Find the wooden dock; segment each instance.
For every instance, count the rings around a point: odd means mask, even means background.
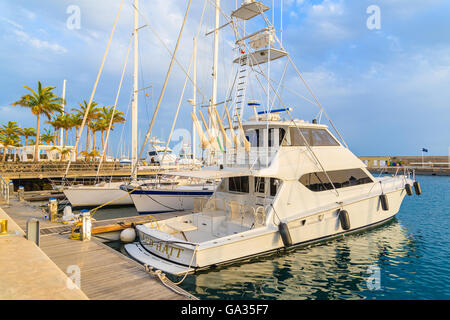
[[[49,300],[63,299],[78,300],[84,300],[88,298],[78,287],[68,288],[67,284],[70,280],[66,274],[33,242],[29,241],[25,238],[23,230],[0,208],[0,219],[6,219],[8,222],[8,234],[0,235],[0,300],[23,300],[21,299],[34,300],[40,299]]]
[[[143,266],[120,253],[94,239],[90,241],[83,241],[71,240],[66,236],[55,234],[41,236],[40,247],[49,258],[64,272],[68,272],[71,265],[80,268],[80,288],[89,299],[100,300],[121,300],[156,299],[173,300],[193,298],[190,294],[168,282],[164,285],[159,279],[145,272]]]
[[[0,163],[0,174],[5,180],[26,179],[30,179],[61,178],[65,176],[67,166],[67,162],[45,161],[39,162],[8,162]],[[66,178],[81,178],[96,177],[99,165],[99,162],[72,162]],[[120,177],[129,178],[131,174],[131,166],[125,167],[118,162],[104,162],[101,167],[98,176],[101,177]],[[193,169],[188,165],[169,165],[165,166],[153,165],[147,165],[138,167],[137,176],[147,176],[174,170]]]
[[[79,267],[80,275],[80,288],[82,292],[89,299],[102,300],[157,299],[169,300],[178,299],[197,299],[191,294],[176,286],[168,279],[162,281],[157,277],[146,272],[142,265],[99,241],[94,236],[91,241],[69,240],[70,226],[52,223],[47,220],[43,220],[43,214],[36,205],[11,199],[9,207],[4,208],[10,219],[16,222],[22,229],[26,228],[26,221],[31,218],[40,219],[41,225],[40,250],[64,273],[70,275],[70,271]],[[115,225],[121,227],[131,223],[141,222],[145,217],[139,216],[98,221],[94,222],[94,227],[110,227]],[[176,215],[174,213],[156,215],[158,219],[165,219]],[[0,279],[3,271],[0,264]]]

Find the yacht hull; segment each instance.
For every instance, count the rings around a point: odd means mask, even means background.
[[[131,198],[139,214],[148,214],[161,212],[165,212],[189,210],[193,210],[194,206],[194,198],[199,197],[209,197],[213,194],[213,190],[209,188],[206,190],[181,187],[179,189],[167,190],[159,190],[155,189],[147,190],[136,190],[131,193]]]
[[[162,271],[172,273],[173,270],[180,270],[180,265],[186,271],[193,272],[215,266],[227,264],[257,256],[269,254],[273,252],[297,247],[337,237],[375,227],[392,219],[399,210],[403,199],[406,193],[403,188],[386,194],[389,202],[390,208],[386,212],[382,209],[378,195],[343,205],[343,207],[349,214],[351,226],[349,230],[342,229],[338,214],[339,208],[325,210],[309,216],[290,219],[287,223],[292,241],[292,247],[285,248],[278,229],[273,225],[265,226],[240,233],[219,238],[204,244],[199,244],[198,247],[178,243],[164,233],[145,226],[137,226],[139,244],[146,252],[147,258],[145,259],[138,255],[133,258],[145,263],[149,263],[149,254],[165,261],[164,265],[159,264],[155,267],[161,267]],[[203,222],[205,229],[212,227]],[[173,267],[166,267],[167,264],[173,264]]]
[[[108,186],[102,187],[96,186],[88,187],[90,186],[68,188],[63,191],[65,195],[73,207],[93,207],[105,204],[106,203],[111,203],[107,206],[118,206],[133,205],[133,202],[131,198],[127,193],[127,192],[120,189],[120,184]]]

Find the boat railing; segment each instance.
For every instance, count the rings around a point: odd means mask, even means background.
[[[227,204],[230,210],[229,213],[229,221],[237,221],[242,224],[245,223],[252,227],[252,226],[257,227],[265,225],[266,219],[266,209],[262,206],[256,206],[256,207],[249,205],[240,203],[236,201],[229,201]]]
[[[219,198],[213,198],[198,197],[194,198],[194,212],[208,213],[212,213],[217,211],[220,210],[226,210],[226,203],[225,199]]]
[[[227,215],[227,220],[237,222],[240,224],[247,224],[251,227],[256,227],[265,225],[266,221],[266,209],[262,206],[253,206],[241,203],[232,199],[228,201],[222,198],[198,198],[194,198],[194,212],[200,213],[208,215],[213,215],[219,211]]]
[[[223,153],[222,159],[222,163],[227,167],[237,168],[260,169],[265,168],[270,166],[276,155],[279,149],[278,147],[251,147],[248,152],[242,148],[236,149],[232,149]]]
[[[0,176],[0,195],[6,203],[8,206],[9,204],[9,195],[10,191],[9,189],[10,187],[8,183],[4,180],[2,176]]]

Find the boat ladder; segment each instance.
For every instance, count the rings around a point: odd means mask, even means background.
[[[233,119],[233,123],[238,123],[237,116],[242,120],[244,110],[246,95],[247,84],[249,69],[248,61],[247,57],[244,55],[240,57],[239,63],[240,67],[238,72],[237,79],[237,83],[235,93],[235,100],[234,98],[235,106],[235,110]]]

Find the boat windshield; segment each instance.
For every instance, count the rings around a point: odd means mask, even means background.
[[[289,133],[284,139],[282,143],[283,146],[306,146],[306,142],[311,146],[339,146],[340,144],[331,135],[328,131],[324,129],[312,128],[305,128],[289,127]]]

